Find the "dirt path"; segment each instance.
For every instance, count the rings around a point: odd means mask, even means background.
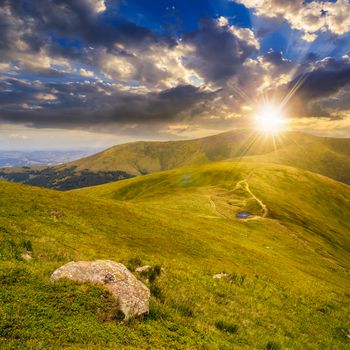
[[[230,219],[230,220],[232,219],[223,214],[218,211],[215,203],[212,198],[214,196],[210,196],[209,200],[210,202],[211,207],[212,209],[217,215],[226,219]]]
[[[260,216],[254,216],[243,220],[247,221],[250,220],[255,220],[261,218],[265,218],[268,216],[269,210],[267,206],[251,191],[248,181],[252,174],[248,174],[250,175],[246,179],[240,180],[240,181],[236,183],[235,187],[227,192],[225,192],[225,195],[232,194],[237,190],[240,188],[244,188],[251,197],[258,203],[262,210],[262,215]],[[227,219],[232,220],[233,218],[223,214],[219,212],[213,199],[214,195],[211,195],[209,199],[212,210],[219,216]]]
[[[249,184],[246,180],[243,180],[245,184],[246,190],[251,196],[252,198],[256,200],[261,207],[262,209],[263,214],[262,215],[263,218],[266,218],[269,212],[269,211],[266,205],[257,197],[254,194],[250,189]]]

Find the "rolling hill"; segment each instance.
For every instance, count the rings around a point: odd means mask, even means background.
[[[258,157],[252,160],[288,165],[319,173],[350,185],[350,140],[318,137],[307,134],[294,132],[287,132],[281,133],[275,138],[270,135],[254,133],[244,130],[234,131],[194,140],[161,142],[137,142],[118,145],[88,157],[79,160],[56,166],[41,168],[29,167],[0,169],[0,177],[6,180],[44,187],[62,190],[67,190],[101,184],[132,177],[182,167],[198,165],[222,160],[237,159],[248,157]]]
[[[61,192],[0,181],[0,347],[8,349],[215,349],[343,349],[349,346],[349,309],[350,187],[320,175],[287,166],[260,163],[229,161],[167,171],[70,192]],[[88,260],[109,259],[129,264],[139,258],[143,264],[159,265],[165,270],[151,286],[152,293],[150,315],[121,325],[107,316],[111,298],[97,286],[70,282],[51,284],[48,279],[53,270],[71,260]],[[255,215],[247,220],[236,219],[236,213],[245,210]],[[214,279],[213,274],[227,273],[226,279]]]

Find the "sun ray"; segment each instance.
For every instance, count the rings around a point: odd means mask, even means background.
[[[291,99],[298,91],[304,83],[308,76],[308,73],[303,73],[299,78],[291,89],[287,94],[282,101],[280,105],[282,109],[286,106]]]

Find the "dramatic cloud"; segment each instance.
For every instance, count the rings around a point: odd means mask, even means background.
[[[234,76],[250,55],[258,51],[259,45],[251,30],[230,25],[224,16],[219,20],[207,19],[202,21],[199,29],[176,40],[159,35],[130,23],[116,22],[112,25],[102,22],[101,15],[106,9],[105,2],[78,1],[74,3],[62,0],[49,5],[44,1],[29,5],[29,11],[11,1],[5,1],[1,9],[7,24],[4,37],[4,48],[7,64],[3,69],[9,73],[14,72],[14,76],[0,80],[0,103],[2,110],[0,117],[4,121],[24,124],[33,127],[67,127],[79,128],[90,127],[101,128],[104,124],[107,130],[111,124],[133,124],[164,123],[174,120],[214,117],[208,115],[208,111],[218,115],[222,114],[225,107],[216,108],[213,97],[220,94],[218,88]],[[34,82],[17,76],[23,71],[30,72],[38,77]],[[49,83],[40,81],[45,77],[64,79]],[[89,79],[86,81],[74,81],[73,76],[77,79]]]
[[[330,96],[337,93],[342,88],[350,84],[350,61],[349,56],[345,56],[339,60],[329,57],[319,61],[317,61],[310,66],[310,70],[304,83],[299,92],[306,99],[312,99]]]
[[[136,92],[122,91],[118,85],[87,82],[83,83],[53,84],[43,84],[39,82],[32,84],[27,81],[12,79],[0,81],[0,104],[2,112],[0,119],[4,121],[25,124],[32,127],[47,127],[80,128],[95,126],[110,128],[110,123],[138,124],[149,123],[166,123],[173,120],[179,120],[189,117],[187,113],[184,117],[181,113],[198,107],[207,100],[215,96],[215,92],[211,92],[189,85],[182,85],[156,93],[141,94]]]
[[[220,17],[218,21],[214,21],[210,19],[204,19],[201,23],[199,30],[186,35],[184,41],[195,48],[193,54],[186,57],[185,64],[189,67],[196,70],[202,76],[210,81],[216,82],[230,79],[237,72],[247,58],[259,49],[259,44],[251,30],[247,29],[237,28],[233,26],[229,26],[226,18]]]
[[[342,118],[342,113],[345,117],[350,109],[350,60],[349,56],[345,56],[338,60],[330,57],[310,63],[308,66],[304,67],[305,71],[302,76],[298,76],[285,87],[285,91],[291,91],[293,87],[297,85],[299,81],[303,80],[303,83],[298,90],[291,102],[291,108],[301,116],[319,117]]]
[[[293,1],[285,0],[237,0],[236,2],[243,3],[247,8],[252,8],[257,16],[263,16],[273,18],[275,17],[287,20],[293,28],[304,32],[303,39],[311,42],[315,40],[319,32],[328,31],[337,35],[342,35],[350,31],[350,4],[348,0],[338,0],[334,2],[324,1],[311,1],[297,0]]]
[[[0,0],[0,122],[34,128],[55,128],[109,132],[123,131],[134,135],[175,136],[185,133],[193,135],[199,130],[218,131],[234,127],[245,127],[250,121],[254,110],[265,98],[273,98],[277,103],[285,98],[298,82],[304,82],[289,104],[293,117],[326,117],[334,120],[350,115],[349,60],[347,47],[350,37],[345,35],[350,29],[350,6],[348,1],[340,0],[335,2],[270,0],[235,1],[253,10],[260,19],[261,28],[267,25],[268,31],[257,31],[248,20],[240,19],[237,10],[226,13],[212,12],[193,18],[193,13],[185,15],[176,7],[184,3],[175,1],[175,6],[167,7],[161,2],[156,10],[146,2],[110,0]],[[273,26],[283,19],[288,21],[286,37],[298,29],[306,41],[315,41],[312,52],[307,52],[300,58],[297,45],[293,48]],[[320,34],[326,31],[334,49],[334,57],[329,57],[328,42],[322,42]],[[277,35],[277,42],[265,41],[267,35]],[[235,5],[246,12],[248,18],[249,11],[243,6]]]

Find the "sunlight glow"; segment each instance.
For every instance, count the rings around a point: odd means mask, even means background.
[[[263,105],[258,111],[255,117],[256,126],[259,131],[271,133],[275,133],[281,131],[285,122],[285,119],[281,107],[270,104]]]

